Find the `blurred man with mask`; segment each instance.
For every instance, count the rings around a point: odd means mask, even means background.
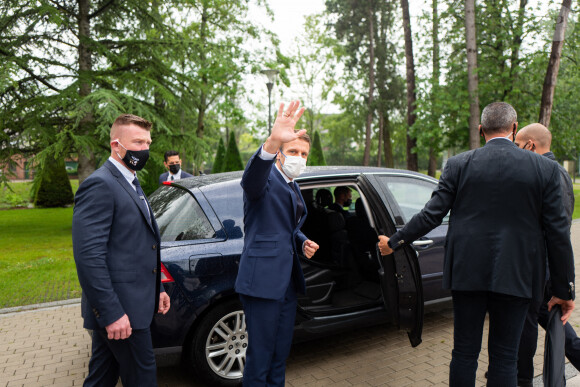
[[[332,210],[336,211],[343,215],[345,219],[349,217],[350,213],[343,207],[349,207],[352,203],[352,193],[350,188],[346,186],[339,186],[334,189],[334,196],[335,200],[333,204],[328,207],[331,211]]]
[[[285,362],[290,352],[297,304],[297,293],[305,294],[305,283],[299,260],[298,253],[311,258],[318,248],[317,244],[306,237],[300,230],[307,215],[306,207],[298,186],[294,181],[305,169],[310,147],[310,139],[304,130],[294,130],[295,125],[304,112],[304,108],[299,109],[299,101],[290,102],[287,109],[281,104],[270,135],[266,141],[250,159],[245,169],[241,183],[244,194],[244,223],[245,231],[244,242],[235,289],[240,295],[245,315],[249,343],[247,349],[243,380],[243,386],[285,386]]]
[[[520,343],[518,357],[518,385],[526,387],[533,385],[534,370],[533,361],[537,346],[538,332],[538,323],[545,329],[547,325],[549,315],[547,304],[552,296],[550,281],[547,281],[544,291],[544,297],[532,301],[525,321]],[[536,153],[556,162],[554,154],[550,151],[552,136],[549,130],[544,126],[538,123],[534,123],[523,128],[517,132],[515,142],[518,147]],[[558,164],[563,207],[570,227],[572,222],[572,215],[574,207],[574,197],[572,181],[568,173],[562,166]],[[564,327],[565,337],[565,355],[576,368],[580,370],[580,340],[571,325],[567,322]]]
[[[159,184],[163,184],[163,182],[168,181],[173,181],[185,178],[194,176],[186,172],[181,169],[181,160],[178,152],[174,150],[170,150],[164,153],[164,165],[169,171],[162,173],[159,177]]]
[[[156,367],[151,338],[150,326],[155,312],[164,314],[169,310],[170,300],[161,283],[159,246],[160,234],[149,204],[135,173],[144,167],[149,157],[149,147],[151,143],[150,122],[138,116],[123,114],[116,119],[111,128],[110,135],[111,156],[102,166],[81,183],[76,193],[72,225],[73,252],[82,293],[81,310],[85,328],[92,331],[92,353],[84,386],[116,386],[120,375],[123,386],[130,387],[156,386]]]

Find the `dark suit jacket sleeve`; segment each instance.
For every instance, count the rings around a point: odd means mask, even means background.
[[[431,198],[420,212],[413,216],[403,229],[400,230],[391,236],[389,243],[395,249],[405,244],[411,243],[442,223],[443,219],[452,207],[457,190],[457,178],[458,172],[455,159],[451,158],[448,161],[441,176],[439,183],[436,189],[432,194]]]
[[[247,199],[251,200],[255,200],[261,197],[266,192],[268,179],[272,169],[272,165],[276,159],[270,160],[263,160],[258,156],[262,148],[261,146],[254,155],[250,158],[242,176],[241,185],[246,195]]]
[[[575,280],[573,255],[568,222],[565,213],[565,209],[562,203],[562,191],[560,181],[560,175],[556,164],[554,162],[550,175],[549,181],[544,190],[543,195],[543,199],[542,224],[545,236],[552,287],[552,293],[557,297],[566,300],[575,299],[575,293],[572,286]]]
[[[571,225],[574,208],[575,198],[574,199],[573,185],[572,181],[567,171],[562,167],[558,163],[561,179],[562,198],[563,204],[565,209],[569,224]]]
[[[296,235],[296,247],[299,251],[297,252],[302,254],[303,252],[302,248],[305,241],[308,240],[308,237],[303,234],[302,231],[298,231]]]
[[[101,316],[98,321],[103,328],[121,318],[125,312],[113,288],[107,264],[107,245],[113,219],[114,203],[110,197],[110,190],[104,180],[97,178],[89,178],[81,185],[76,193],[72,227],[73,250],[79,281],[84,294],[92,308],[98,310]]]
[[[159,184],[162,185],[164,181],[168,180],[167,179],[167,176],[168,172],[166,172],[162,173],[159,177]]]

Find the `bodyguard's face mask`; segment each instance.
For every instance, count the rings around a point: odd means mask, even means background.
[[[180,164],[172,164],[170,165],[169,166],[169,171],[174,175],[178,173],[180,169]]]
[[[352,203],[352,199],[347,199],[344,204],[344,207],[350,207]]]
[[[289,178],[293,179],[298,177],[302,173],[303,173],[306,168],[306,160],[300,156],[287,156],[280,152],[285,158],[284,164],[281,163],[282,170]]]
[[[136,151],[132,150],[129,150],[122,145],[118,140],[116,140],[118,144],[126,150],[126,154],[122,159],[126,166],[130,169],[134,171],[138,171],[142,169],[145,165],[149,157],[149,149]],[[117,153],[118,158],[122,157]]]

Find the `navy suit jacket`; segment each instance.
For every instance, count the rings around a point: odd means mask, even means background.
[[[302,247],[307,238],[300,230],[307,214],[306,207],[297,184],[292,182],[304,207],[304,212],[297,225],[296,220],[297,196],[275,166],[275,160],[262,160],[259,156],[261,147],[249,161],[245,169],[241,183],[243,189],[245,237],[235,288],[238,293],[255,297],[278,300],[284,297],[292,279],[298,293],[305,293],[305,284],[297,252],[302,252]]]
[[[160,279],[159,231],[153,216],[151,214],[152,225],[148,222],[149,215],[139,202],[141,201],[135,190],[111,161],[107,160],[104,165],[87,178],[78,188],[75,198],[72,227],[73,250],[79,281],[82,288],[82,313],[85,328],[90,329],[104,328],[127,314],[133,329],[149,328],[157,308],[161,286]]]
[[[445,248],[444,275],[444,287],[452,290],[471,291],[489,291],[527,298],[541,299],[545,282],[546,256],[547,250],[554,295],[565,300],[574,299],[574,264],[568,222],[563,208],[558,164],[538,154],[520,149],[515,144],[503,139],[489,141],[483,148],[462,153],[449,159],[441,176],[438,186],[421,212],[414,216],[405,227],[393,235],[388,243],[394,247],[414,241],[441,223],[444,216],[451,210]]]
[[[167,181],[169,174],[169,172],[163,172],[159,177],[159,183],[160,185],[164,183],[163,182]],[[184,178],[193,177],[193,175],[181,170],[181,176],[182,180]]]

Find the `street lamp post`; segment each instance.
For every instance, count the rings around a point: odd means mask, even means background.
[[[266,84],[268,91],[268,133],[270,136],[272,124],[271,121],[271,92],[276,79],[276,77],[279,72],[278,70],[272,69],[267,69],[260,72],[264,75],[265,75],[266,79]]]

